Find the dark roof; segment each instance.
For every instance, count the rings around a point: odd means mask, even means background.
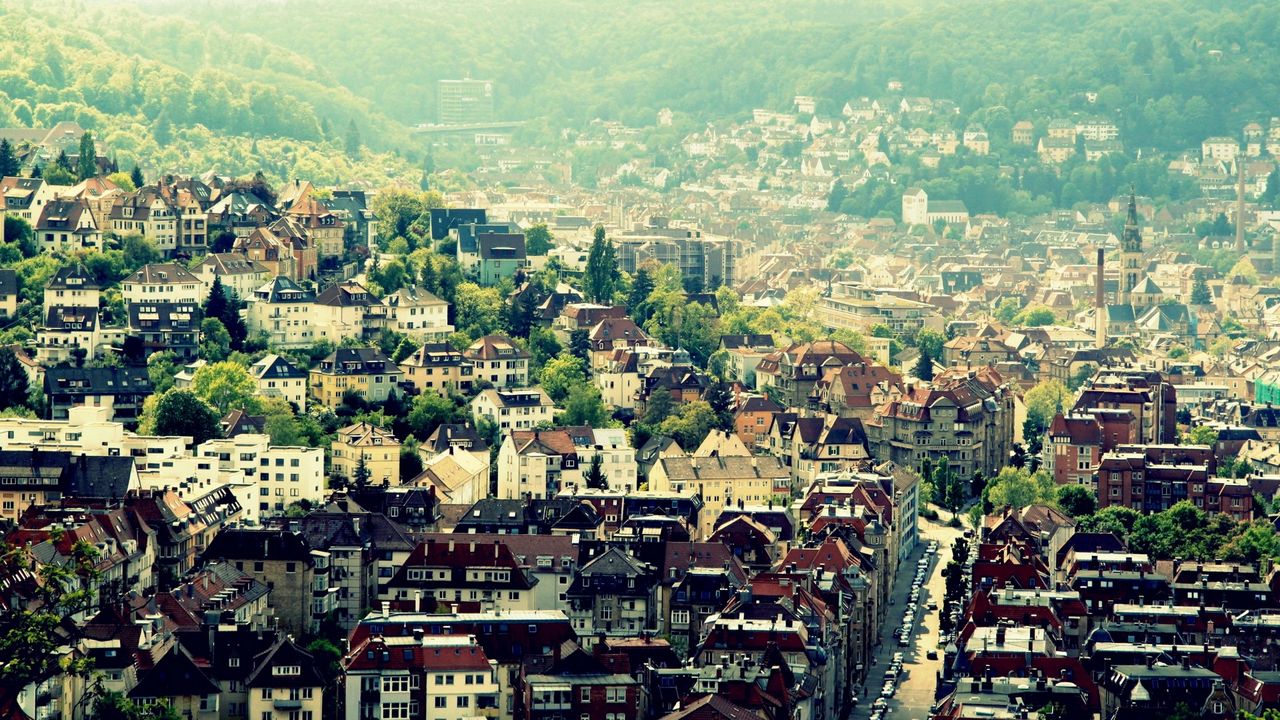
[[[488,443],[472,426],[464,424],[441,424],[420,447],[437,452],[444,452],[454,445],[461,446],[470,451],[488,451]]]
[[[45,394],[76,395],[139,394],[151,394],[152,386],[146,368],[80,368],[60,366],[47,368],[45,376]]]
[[[202,318],[202,310],[198,304],[186,302],[133,302],[128,304],[128,323],[130,328],[136,330],[163,331],[192,331],[199,328]]]
[[[245,682],[246,687],[297,688],[312,687],[323,687],[325,683],[317,667],[315,658],[287,639],[282,639],[280,643],[269,649],[256,659],[256,668]],[[286,675],[273,672],[274,667],[299,667],[299,673]]]
[[[310,549],[302,534],[280,530],[231,528],[223,530],[213,539],[203,557],[208,561],[230,559],[249,560],[296,561],[311,562]]]
[[[18,288],[16,270],[8,268],[0,268],[0,296],[11,295],[17,294]]]
[[[82,264],[77,264],[63,266],[50,278],[46,285],[46,289],[77,289],[96,290],[101,289],[101,285],[97,281],[94,276],[86,270]]]
[[[526,258],[526,243],[524,234],[499,233],[487,233],[479,235],[477,239],[478,253],[482,260],[494,260],[511,259],[522,260]]]
[[[134,688],[128,692],[131,698],[161,698],[185,696],[217,695],[222,691],[195,663],[186,650],[180,645],[175,644],[165,656],[149,671],[144,674]]]
[[[252,374],[259,379],[304,379],[308,376],[306,371],[298,367],[282,356],[272,354],[263,357],[251,367]]]

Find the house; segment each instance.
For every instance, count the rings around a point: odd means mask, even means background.
[[[207,299],[208,289],[202,281],[179,263],[152,263],[144,266],[121,282],[122,297],[127,304],[150,303],[163,303],[200,305]]]
[[[310,549],[302,535],[288,530],[227,528],[215,535],[202,555],[205,561],[225,561],[270,587],[269,607],[279,622],[281,629],[296,636],[316,632],[327,614],[335,607],[338,587],[331,587],[330,556],[327,552]]]
[[[144,353],[148,354],[167,350],[173,352],[181,359],[190,360],[196,358],[199,346],[202,316],[201,305],[190,301],[174,302],[150,300],[130,302],[127,307],[127,326],[129,336],[138,340]]]
[[[8,476],[0,493],[0,520],[15,522],[32,506],[56,506],[63,497],[84,499],[88,498],[123,499],[129,491],[138,489],[137,472],[131,457],[75,455],[71,452],[33,449],[0,450],[0,458],[7,470]]]
[[[740,501],[747,504],[761,505],[788,497],[792,483],[791,474],[779,458],[772,456],[732,457],[661,457],[649,471],[648,486],[650,490],[664,492],[697,492],[703,498],[703,508],[700,514],[697,538],[709,537],[714,529],[714,522],[724,509]]]
[[[520,701],[528,720],[549,720],[571,717],[581,720],[641,720],[642,697],[639,681],[631,675],[617,669],[625,666],[625,658],[586,651],[575,643],[569,642],[561,652],[557,661],[542,669],[532,668],[522,675],[523,692]]]
[[[428,342],[403,359],[398,365],[406,382],[413,386],[418,392],[431,391],[443,394],[450,392],[466,392],[470,390],[474,373],[474,367],[461,353],[445,342]]]
[[[357,282],[347,281],[329,286],[317,295],[311,309],[310,320],[317,338],[324,338],[338,344],[348,337],[363,338],[373,334],[385,326],[387,309],[379,299]]]
[[[468,717],[495,717],[502,706],[497,661],[489,659],[473,635],[444,634],[418,637],[419,633],[401,636],[370,636],[354,644],[342,662],[345,679],[345,720],[403,716],[417,720],[456,720],[460,713]],[[421,708],[418,714],[410,712],[411,707]]]
[[[766,334],[746,334],[744,335],[725,335],[721,337],[719,349],[727,352],[725,372],[726,379],[740,381],[749,388],[756,387],[756,367],[766,355],[776,350],[773,336]]]
[[[768,431],[772,424],[774,415],[783,411],[783,407],[774,401],[764,397],[752,397],[742,398],[734,415],[734,431],[741,442],[748,448],[762,447],[766,443]]]
[[[0,269],[0,318],[6,319],[15,317],[17,313],[19,292],[16,271],[10,268]]]
[[[423,471],[417,476],[405,482],[410,485],[433,488],[439,501],[446,504],[470,505],[489,495],[490,475],[490,465],[487,452],[481,460],[476,454],[454,446],[432,456],[425,461]]]
[[[276,354],[267,354],[252,365],[249,370],[257,385],[257,394],[266,397],[279,397],[294,405],[300,413],[306,410],[306,406],[308,373],[288,360]]]
[[[396,607],[406,610],[421,611],[449,607],[483,612],[532,610],[533,584],[509,547],[499,541],[477,542],[464,535],[455,534],[457,539],[429,539],[419,544],[387,583],[384,598]]]
[[[522,233],[481,233],[476,238],[479,259],[478,270],[480,284],[486,286],[497,285],[501,280],[513,278],[517,272],[528,266],[525,237]]]
[[[222,286],[234,292],[237,297],[244,300],[252,299],[255,291],[270,280],[267,267],[243,254],[237,253],[211,253],[206,255],[195,269],[194,273],[206,287],[212,287],[215,277],[219,280]]]
[[[99,308],[102,286],[90,272],[80,263],[72,263],[60,267],[45,285],[43,303],[46,308],[57,306],[68,307],[91,308],[95,310]]]
[[[633,635],[642,631],[655,629],[657,605],[655,568],[616,546],[601,548],[598,555],[585,560],[566,593],[568,601],[567,613],[574,628],[583,638],[598,635]]]
[[[615,350],[632,348],[649,345],[651,341],[647,334],[628,317],[603,319],[588,331],[588,340],[591,350],[591,363],[593,368],[604,366],[613,356]]]
[[[774,400],[788,407],[805,407],[815,386],[824,376],[827,370],[853,364],[867,364],[861,355],[843,343],[831,340],[821,340],[808,343],[794,343],[783,349],[771,352],[760,360],[756,368],[757,382]]]
[[[326,682],[322,674],[319,661],[288,638],[282,636],[277,643],[257,658],[257,668],[243,683],[248,695],[246,716],[261,720],[314,720],[322,717]]]
[[[279,275],[252,291],[246,315],[246,325],[251,335],[265,334],[271,347],[279,349],[296,349],[309,347],[322,338],[316,331],[313,325],[312,309],[315,301],[315,294],[301,287],[284,275]]]
[[[530,354],[502,335],[488,335],[475,340],[463,353],[463,358],[473,366],[473,382],[485,381],[497,388],[518,388],[527,386],[529,382],[528,369]]]
[[[1011,140],[1013,144],[1018,145],[1029,146],[1033,144],[1034,126],[1030,121],[1022,120],[1014,124],[1011,131]]]
[[[442,341],[455,330],[449,322],[449,304],[426,290],[413,286],[407,286],[399,289],[383,298],[387,316],[387,328],[415,339]]]
[[[99,222],[86,202],[77,198],[56,197],[44,205],[32,228],[34,236],[40,248],[45,252],[101,249],[103,236]]]
[[[44,394],[47,401],[46,418],[52,420],[68,420],[70,408],[76,406],[86,406],[108,408],[111,419],[130,427],[136,427],[145,399],[154,392],[146,368],[81,368],[60,366],[45,369]]]
[[[498,474],[497,497],[504,499],[544,499],[555,496],[570,485],[582,486],[582,470],[577,448],[567,429],[549,430],[515,430],[504,434],[498,457]]]
[[[471,401],[471,409],[473,417],[478,420],[487,419],[496,425],[502,435],[511,430],[529,430],[542,423],[551,423],[553,415],[554,404],[542,389],[536,388],[517,388],[501,390],[491,388],[483,391]]]
[[[312,246],[316,249],[319,260],[339,260],[343,253],[345,230],[345,223],[324,204],[308,193],[291,204],[286,212],[287,216],[294,220],[305,232]]]
[[[391,433],[364,421],[339,429],[331,446],[332,454],[332,475],[362,485],[359,475],[362,467],[367,476],[362,484],[387,485],[400,483],[400,441]]]
[[[44,321],[37,331],[36,360],[45,365],[52,365],[92,360],[99,356],[104,343],[99,322],[99,312],[97,308],[52,305],[46,307]]]
[[[402,378],[400,369],[377,348],[338,348],[309,371],[309,384],[313,395],[325,406],[332,408],[339,406],[345,392],[355,392],[372,403],[384,402],[391,393],[395,391]]]

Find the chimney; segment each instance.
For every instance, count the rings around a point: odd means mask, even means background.
[[[1096,347],[1100,349],[1105,347],[1107,342],[1106,333],[1106,308],[1104,274],[1105,270],[1104,250],[1100,245],[1096,251],[1095,307],[1095,337]]]
[[[1238,173],[1237,196],[1237,204],[1235,216],[1236,224],[1235,250],[1242,253],[1246,250],[1245,241],[1244,223],[1245,201],[1245,163],[1242,156],[1238,154],[1236,160]]]

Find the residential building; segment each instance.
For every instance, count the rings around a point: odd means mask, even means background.
[[[529,385],[529,354],[509,339],[500,335],[490,335],[476,339],[463,353],[463,358],[473,366],[473,380],[477,382],[484,381],[496,388],[520,388]]]
[[[315,299],[314,293],[304,289],[285,275],[277,275],[268,282],[255,289],[251,295],[246,316],[246,324],[250,334],[265,333],[271,347],[279,349],[295,349],[308,348],[323,337],[313,327],[312,309]]]
[[[315,657],[301,648],[291,639],[282,637],[274,646],[267,650],[252,674],[243,682],[247,695],[246,717],[258,720],[322,720],[326,682],[322,674],[320,664]]]
[[[470,390],[474,373],[474,367],[461,353],[445,342],[438,342],[425,344],[400,362],[398,366],[406,381],[419,392],[431,391],[446,394],[450,392],[466,392]]]
[[[553,416],[554,404],[540,387],[500,390],[491,388],[483,391],[471,401],[472,416],[478,420],[482,418],[487,419],[494,423],[502,435],[512,430],[529,430],[542,423],[551,423]]]
[[[365,484],[387,485],[400,483],[400,441],[391,433],[364,421],[339,429],[332,444],[332,475],[357,483],[361,465],[366,475]]]
[[[473,635],[428,635],[417,633],[407,636],[371,636],[354,645],[342,662],[346,680],[344,702],[346,720],[401,717],[407,720],[456,720],[460,717],[495,717],[502,706],[498,678],[498,663],[489,659]]]
[[[338,588],[331,586],[330,553],[310,549],[301,534],[284,530],[228,528],[218,532],[202,555],[206,561],[225,561],[263,583],[270,589],[269,608],[278,620],[281,628],[296,637],[317,631],[326,615],[335,608]]]
[[[498,284],[501,280],[514,278],[515,274],[528,266],[526,252],[525,235],[517,233],[484,233],[477,236],[479,282],[483,285],[490,286]]]
[[[757,385],[775,400],[788,407],[806,407],[816,385],[828,370],[855,364],[865,365],[867,361],[851,348],[843,343],[831,340],[822,340],[809,343],[794,343],[784,349],[771,352],[762,358],[756,367]]]
[[[46,369],[44,380],[44,393],[47,400],[46,417],[52,420],[67,420],[71,407],[84,406],[109,409],[109,418],[130,427],[137,425],[145,399],[152,394],[152,386],[146,368],[81,368],[60,366]]]
[[[271,279],[267,267],[243,254],[237,253],[208,253],[194,270],[194,274],[207,287],[212,287],[215,278],[219,280],[222,286],[236,295],[236,297],[246,301],[254,297],[254,293]]]
[[[841,282],[833,284],[831,293],[821,298],[819,316],[824,325],[832,330],[849,329],[868,334],[873,325],[882,324],[888,326],[896,333],[915,333],[926,328],[941,332],[944,326],[940,312],[931,304],[902,297],[856,283]]]
[[[305,411],[306,407],[308,373],[288,360],[276,354],[267,354],[252,365],[249,370],[257,385],[259,395],[266,397],[279,397],[292,404],[301,412]]]
[[[310,320],[317,338],[328,339],[336,344],[349,337],[362,338],[370,336],[385,326],[387,308],[380,300],[357,282],[345,281],[328,287],[317,295],[310,311]]]
[[[791,473],[779,458],[771,456],[733,457],[665,457],[658,460],[649,472],[648,487],[652,491],[681,493],[691,491],[701,495],[703,502],[696,536],[702,538],[709,537],[714,529],[714,522],[724,509],[740,502],[753,505],[767,504],[775,500],[782,503],[790,494],[792,484]]]
[[[128,336],[138,342],[140,350],[145,356],[155,352],[170,351],[183,360],[193,360],[198,354],[203,315],[200,304],[188,301],[174,302],[147,300],[127,303]]]
[[[332,408],[338,406],[346,392],[355,392],[370,402],[384,402],[391,393],[396,391],[402,377],[399,368],[377,348],[338,348],[309,371],[309,383],[312,394],[322,405]]]
[[[121,282],[122,297],[127,304],[157,304],[161,303],[194,305],[199,306],[207,299],[208,289],[201,279],[178,263],[152,263],[144,266]]]
[[[533,584],[508,546],[496,540],[484,543],[476,542],[465,535],[455,534],[457,539],[429,539],[419,544],[387,583],[384,598],[404,610],[425,611],[434,608],[468,608],[471,612],[517,611],[533,609]]]
[[[449,304],[426,290],[412,286],[408,286],[386,296],[383,300],[387,313],[387,328],[417,340],[442,341],[455,330],[449,322]]]
[[[590,637],[601,634],[630,636],[643,631],[657,629],[656,569],[616,546],[602,548],[597,556],[585,560],[567,591],[568,603],[568,615],[580,637]]]

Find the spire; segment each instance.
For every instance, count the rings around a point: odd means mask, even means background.
[[[1122,251],[1128,253],[1140,253],[1142,249],[1142,240],[1136,207],[1136,197],[1131,186],[1126,224],[1124,229],[1122,241]]]

